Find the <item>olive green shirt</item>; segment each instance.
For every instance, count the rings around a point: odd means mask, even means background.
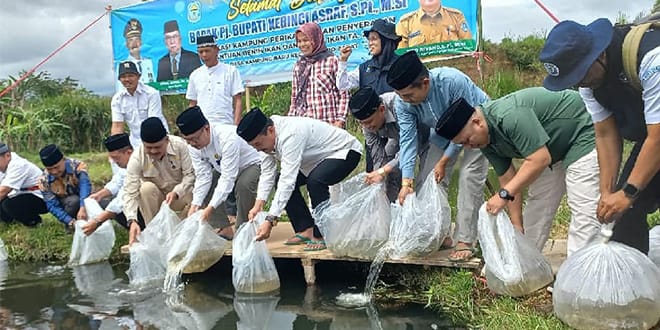
[[[492,101],[484,103],[481,108],[488,125],[489,135],[489,144],[481,149],[494,168],[498,176],[503,175],[509,168],[513,158],[523,159],[545,145],[548,149],[552,159],[551,164],[561,161],[565,168],[594,149],[595,145],[595,134],[591,118],[578,92],[568,90],[557,92],[552,92],[540,87],[534,87],[521,90]]]

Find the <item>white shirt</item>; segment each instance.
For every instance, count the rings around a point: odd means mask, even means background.
[[[11,159],[8,164],[6,172],[0,172],[0,186],[5,186],[13,189],[8,193],[7,197],[13,197],[19,194],[31,193],[38,197],[43,198],[41,191],[39,189],[31,190],[38,186],[39,179],[43,173],[36,165],[21,157],[12,151],[11,155]]]
[[[109,190],[114,197],[110,203],[106,206],[105,210],[112,212],[117,214],[122,212],[123,205],[122,198],[123,196],[121,187],[122,188],[126,174],[126,169],[120,167],[115,163],[111,161],[111,166],[113,174],[111,180],[103,187],[108,190]]]
[[[359,68],[355,68],[355,69],[351,71],[347,71],[347,61],[338,61],[338,69],[337,74],[336,85],[339,90],[349,90],[354,88],[359,87]]]
[[[233,66],[219,62],[218,64],[210,68],[204,65],[196,69],[190,74],[186,98],[189,100],[195,100],[205,116],[210,123],[235,125],[234,118],[233,96],[245,91],[242,82],[239,71]]]
[[[160,95],[157,90],[138,81],[138,85],[134,94],[132,95],[124,88],[113,96],[111,103],[112,122],[123,122],[127,123],[130,133],[129,137],[134,150],[142,144],[140,136],[141,123],[149,117],[158,117],[162,122],[165,127],[169,132],[167,122],[162,112]]]
[[[660,47],[657,47],[645,54],[641,61],[639,70],[640,74],[639,76],[643,92],[642,97],[644,104],[644,113],[645,121],[647,125],[660,123]],[[580,94],[592,119],[596,123],[602,121],[610,117],[612,114],[611,110],[607,109],[596,100],[594,96],[592,88],[579,88]]]
[[[236,134],[236,127],[232,125],[218,124],[210,124],[210,144],[200,150],[188,146],[196,178],[193,190],[193,205],[201,206],[212,184],[212,169],[221,174],[209,204],[215,208],[225,201],[228,195],[233,191],[235,182],[240,172],[249,166],[260,163],[262,156],[246,142]]]
[[[257,199],[266,201],[275,183],[277,172],[277,161],[280,161],[280,175],[275,194],[269,211],[270,215],[279,216],[284,209],[295,187],[296,180],[299,172],[306,176],[325,159],[345,159],[350,149],[362,154],[362,145],[356,138],[346,131],[315,119],[304,117],[293,117],[271,116],[276,134],[275,147],[273,153],[266,156],[262,162],[257,194]]]

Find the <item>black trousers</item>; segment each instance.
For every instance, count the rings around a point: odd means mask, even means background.
[[[27,226],[35,226],[42,222],[40,214],[44,214],[48,212],[46,205],[42,198],[40,198],[32,194],[20,194],[10,198],[4,198],[0,203],[0,219],[8,224],[15,220]]]
[[[648,254],[649,246],[649,230],[647,220],[648,214],[656,211],[660,205],[660,171],[658,171],[646,187],[639,195],[629,210],[623,214],[621,219],[617,222],[613,230],[612,240],[622,243],[640,250],[643,254]],[[638,141],[634,146],[628,159],[625,164],[617,185],[618,190],[626,182],[635,164],[643,143]]]
[[[301,186],[306,185],[311,200],[312,208],[316,208],[321,203],[329,199],[329,186],[339,183],[351,173],[357,166],[360,160],[361,156],[358,152],[351,150],[345,159],[327,159],[323,161],[306,176],[301,173],[298,174],[296,185],[288,202],[285,208],[295,232],[301,232],[313,226],[314,228],[314,237],[320,238],[322,235],[316,225],[310,211],[305,202],[300,190]]]

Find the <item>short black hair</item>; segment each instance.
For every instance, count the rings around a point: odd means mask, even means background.
[[[274,126],[273,120],[268,117],[267,118],[266,124],[259,134],[260,135],[267,135],[267,132],[268,128]]]

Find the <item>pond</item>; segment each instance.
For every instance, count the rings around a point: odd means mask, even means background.
[[[23,329],[292,329],[300,330],[325,329],[429,329],[446,328],[449,324],[440,315],[415,304],[398,304],[391,306],[373,306],[358,308],[348,308],[337,305],[335,298],[341,293],[358,292],[362,289],[366,275],[340,264],[320,268],[318,285],[311,287],[305,285],[299,261],[290,260],[277,263],[282,285],[277,295],[261,296],[235,295],[231,282],[231,261],[224,260],[203,274],[184,276],[185,288],[176,294],[165,294],[158,288],[144,288],[137,290],[128,285],[127,264],[101,263],[71,268],[60,265],[38,264],[0,265],[0,328]]]

